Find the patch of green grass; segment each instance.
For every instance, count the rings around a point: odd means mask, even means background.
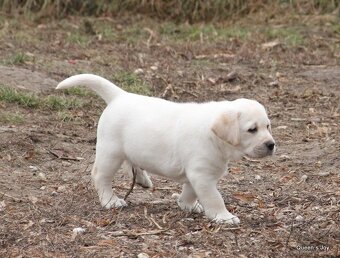
[[[76,44],[80,46],[85,47],[89,45],[91,39],[90,38],[88,35],[82,33],[78,30],[74,31],[72,31],[67,34],[67,39],[66,37],[67,42],[74,44]]]
[[[268,39],[269,40],[274,40],[278,39],[280,40],[284,40],[285,43],[290,46],[296,46],[303,45],[304,43],[304,38],[303,36],[298,29],[290,27],[286,28],[284,27],[280,27],[278,28],[271,28],[265,29],[264,33]]]
[[[245,28],[236,26],[228,27],[218,27],[211,24],[204,24],[200,25],[194,24],[195,25],[182,24],[178,25],[174,23],[169,22],[162,24],[159,31],[161,35],[170,39],[178,41],[188,41],[211,40],[223,39],[234,38],[238,38],[243,39],[248,37],[249,31]]]
[[[31,57],[30,57],[24,53],[20,52],[18,52],[8,57],[4,62],[5,64],[16,65],[24,64],[28,61],[31,61]]]
[[[24,122],[24,118],[23,117],[20,113],[16,112],[17,113],[7,112],[1,112],[0,115],[0,122],[6,124],[19,124]]]
[[[101,35],[103,40],[113,40],[117,38],[117,34],[115,30],[114,29],[114,25],[108,22],[99,21],[95,21],[95,25],[97,34]]]
[[[12,88],[6,87],[0,87],[0,101],[10,103],[14,103],[20,106],[27,108],[38,108],[54,110],[67,110],[79,108],[88,105],[91,99],[83,99],[76,96],[69,96],[65,95],[59,96],[60,95],[41,96],[29,92],[21,91]]]
[[[340,35],[340,22],[338,23],[336,23],[332,25],[332,32],[339,35],[338,36]]]
[[[134,25],[129,25],[126,27],[125,27],[123,31],[118,34],[117,35],[117,40],[119,41],[123,41],[127,44],[135,44],[139,42],[143,42],[147,41],[148,37],[149,37],[149,33],[145,30],[141,24],[132,24]]]
[[[22,92],[18,91],[15,89],[7,87],[1,87],[0,90],[0,101],[2,101],[10,103],[15,103],[21,106],[26,107],[32,108],[36,108],[40,105],[40,101],[38,97],[34,94],[26,92]]]
[[[125,72],[121,72],[114,75],[113,74],[112,81],[118,86],[129,92],[130,92],[143,95],[151,95],[151,88],[149,84],[138,77],[136,74],[132,73]]]
[[[75,120],[76,118],[73,114],[73,113],[68,111],[62,110],[64,111],[58,111],[57,116],[62,122],[70,122]]]
[[[79,99],[75,98],[68,98],[59,96],[55,96],[54,95],[50,96],[47,96],[49,97],[43,99],[43,105],[49,109],[56,110],[65,110],[77,108],[82,106],[82,102]]]
[[[83,97],[91,96],[92,97],[97,96],[97,95],[90,91],[82,87],[74,87],[63,90],[63,91],[66,95],[70,95],[74,96]]]

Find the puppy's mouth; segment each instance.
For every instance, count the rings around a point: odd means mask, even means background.
[[[255,147],[251,153],[248,153],[245,155],[251,158],[263,158],[265,157],[274,155],[275,151],[275,147],[273,150],[269,150],[268,148],[264,147],[262,145],[260,146]]]

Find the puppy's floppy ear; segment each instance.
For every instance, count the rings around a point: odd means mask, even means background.
[[[235,146],[239,144],[240,143],[240,139],[239,118],[239,114],[240,113],[232,111],[234,112],[225,112],[219,115],[216,120],[215,120],[211,129],[216,136],[226,142],[230,144]]]

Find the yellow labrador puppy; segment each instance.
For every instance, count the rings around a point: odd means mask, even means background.
[[[138,167],[136,181],[146,187],[152,187],[152,182],[145,171],[175,180],[183,184],[183,188],[177,202],[181,209],[189,211],[204,212],[207,217],[217,222],[223,222],[231,224],[237,224],[241,221],[226,209],[223,199],[217,188],[217,181],[226,173],[228,161],[237,160],[244,156],[259,158],[274,154],[275,148],[275,143],[271,134],[270,123],[264,107],[256,101],[247,99],[239,99],[232,101],[228,101],[201,103],[176,103],[153,97],[148,97],[126,92],[102,77],[90,74],[79,74],[64,80],[56,88],[61,89],[77,86],[86,86],[94,91],[105,100],[108,105],[101,115],[98,125],[97,136],[96,157],[92,172],[92,177],[102,206],[106,208],[118,208],[127,205],[125,201],[114,194],[111,186],[114,175],[125,161],[129,167]]]

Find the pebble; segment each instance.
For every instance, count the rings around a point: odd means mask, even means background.
[[[271,82],[270,81],[269,86],[278,86],[279,84],[280,83],[276,80]]]
[[[145,253],[139,253],[137,256],[137,258],[149,258],[149,255]]]
[[[77,234],[81,234],[85,232],[86,230],[85,229],[81,227],[78,227],[73,229],[73,233]]]
[[[144,70],[140,68],[137,69],[133,72],[138,75],[140,74],[144,74]]]
[[[6,207],[5,201],[1,201],[0,204],[0,212],[1,212],[5,211],[5,207]]]
[[[259,175],[255,175],[255,179],[258,180],[262,179],[261,178],[261,176]]]
[[[304,220],[304,219],[301,215],[297,215],[299,216],[296,216],[295,220],[300,222]]]
[[[46,175],[44,173],[40,172],[38,175],[42,180],[46,180]]]
[[[38,167],[34,166],[32,166],[32,165],[28,167],[34,172],[38,171]]]
[[[308,177],[307,175],[303,175],[302,177],[301,175],[301,181],[306,181]]]

